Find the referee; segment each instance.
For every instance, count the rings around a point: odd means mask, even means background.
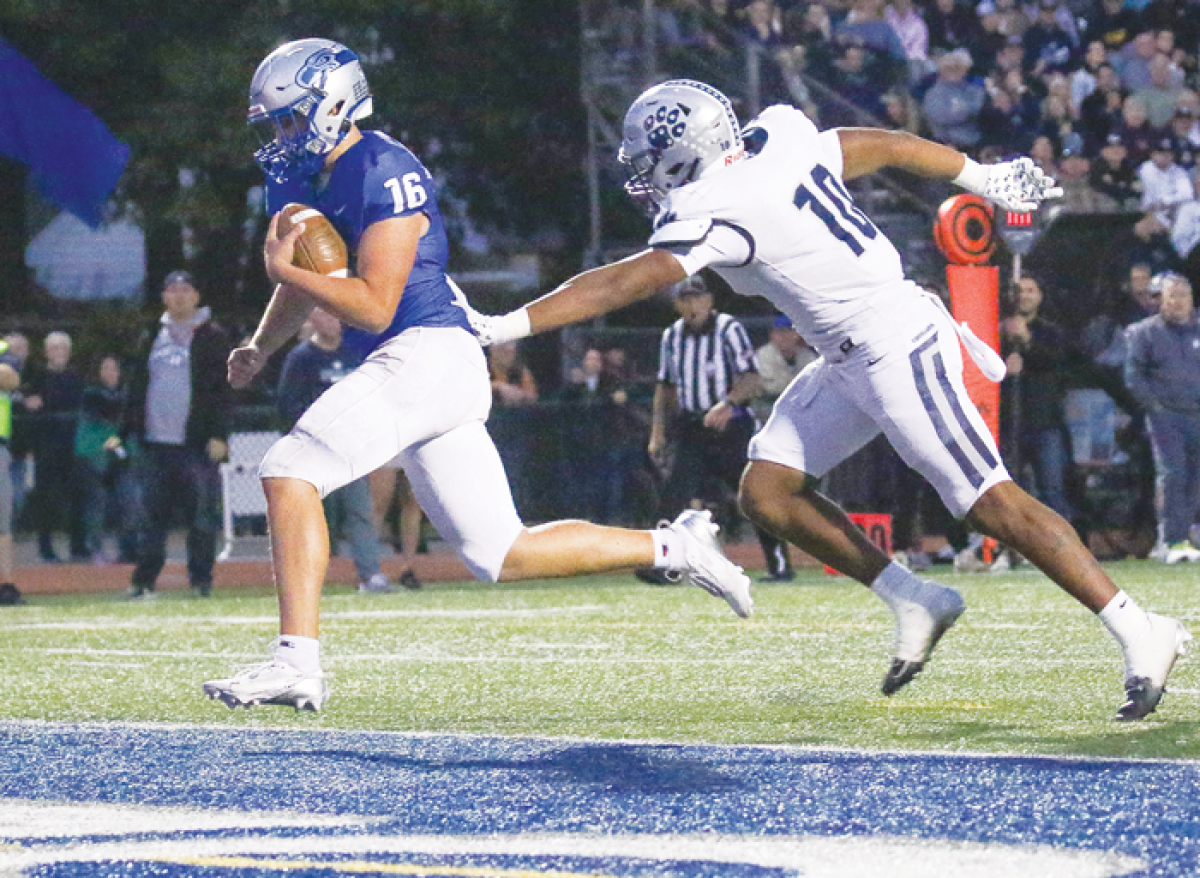
[[[668,422],[675,439],[674,463],[663,489],[664,508],[674,510],[687,505],[698,505],[708,484],[716,483],[735,493],[747,459],[748,444],[758,423],[748,404],[758,394],[761,382],[754,349],[743,326],[733,316],[715,311],[712,295],[698,276],[675,287],[675,309],[682,316],[663,332],[649,446],[650,457],[660,463],[667,448]],[[789,581],[794,578],[785,544],[756,527],[768,566],[765,581]]]

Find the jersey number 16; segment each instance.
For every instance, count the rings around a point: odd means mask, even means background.
[[[412,172],[404,175],[398,179],[394,177],[387,180],[384,185],[391,192],[394,203],[394,211],[398,214],[416,209],[429,200],[419,174]]]
[[[801,210],[808,205],[834,236],[847,245],[856,256],[862,255],[866,250],[855,235],[852,228],[869,240],[875,239],[879,232],[866,215],[854,206],[850,196],[836,177],[820,164],[814,166],[811,176],[812,180],[851,228],[847,227],[815,194],[802,184],[797,188],[794,198],[794,205]]]

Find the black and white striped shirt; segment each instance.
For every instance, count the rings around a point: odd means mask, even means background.
[[[744,328],[736,318],[724,313],[715,313],[698,333],[688,330],[683,319],[679,319],[664,331],[660,346],[658,381],[675,386],[680,410],[701,415],[725,398],[741,374],[758,371],[754,349]]]

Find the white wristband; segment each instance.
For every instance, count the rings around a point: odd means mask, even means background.
[[[528,337],[531,333],[531,327],[529,315],[527,309],[523,307],[492,319],[492,327],[493,343],[502,343]]]
[[[973,193],[982,195],[986,189],[989,173],[987,168],[967,156],[962,171],[954,178],[953,183]]]

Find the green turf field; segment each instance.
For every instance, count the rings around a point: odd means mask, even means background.
[[[1122,698],[1120,652],[1097,620],[1035,572],[938,577],[964,591],[969,611],[943,642],[930,667],[902,693],[888,700],[877,692],[892,644],[890,614],[862,587],[809,570],[792,585],[758,585],[756,616],[742,622],[723,603],[692,587],[655,588],[621,576],[500,586],[472,583],[434,584],[419,592],[361,596],[345,587],[331,586],[325,596],[323,646],[334,696],[320,716],[272,706],[234,712],[201,696],[200,683],[263,657],[276,628],[274,596],[266,591],[217,592],[207,601],[177,593],[143,604],[106,596],[31,599],[26,606],[0,608],[0,719],[125,721],[514,734],[910,749],[1200,758],[1200,659],[1184,659],[1158,712],[1143,724],[1115,724],[1110,718]],[[1133,561],[1112,566],[1113,576],[1148,608],[1178,616],[1200,634],[1200,570]]]

